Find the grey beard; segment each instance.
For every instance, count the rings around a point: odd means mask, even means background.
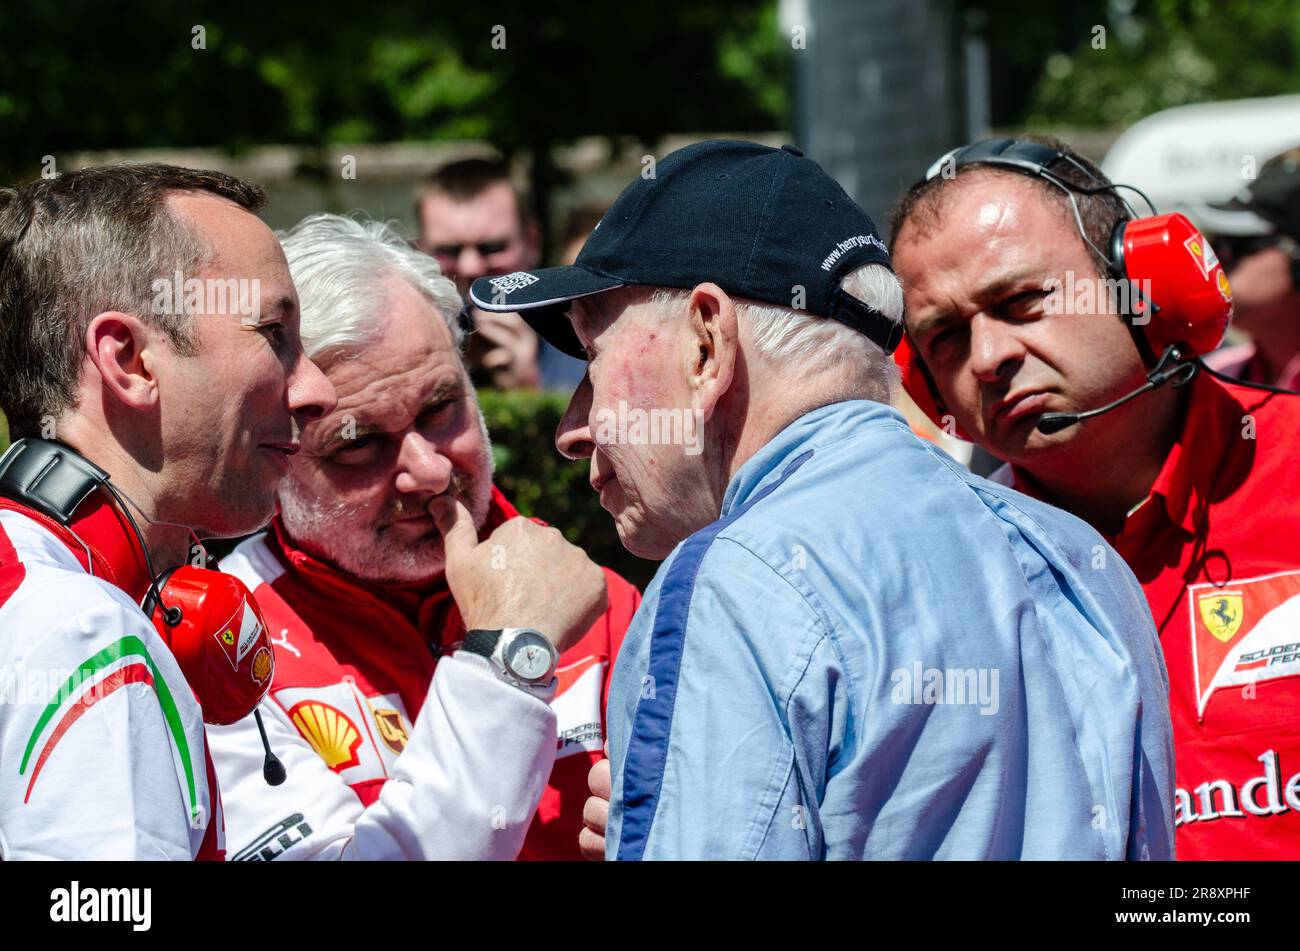
[[[322,557],[347,573],[366,581],[403,583],[429,580],[441,574],[446,566],[441,534],[413,545],[395,545],[388,539],[387,526],[396,516],[416,514],[409,504],[400,502],[384,511],[385,526],[352,525],[349,520],[356,513],[347,503],[302,495],[293,481],[288,478],[279,491],[280,514],[286,530],[295,543]],[[487,520],[491,501],[493,462],[486,426],[479,414],[485,457],[479,460],[483,478],[474,481],[454,472],[449,492],[459,498],[471,513],[476,529],[482,529]]]

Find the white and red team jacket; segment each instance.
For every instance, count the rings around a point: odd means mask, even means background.
[[[271,788],[262,779],[263,747],[253,721],[208,730],[225,803],[231,860],[360,858],[373,859],[474,858],[575,859],[590,766],[603,755],[605,702],[610,668],[641,597],[636,588],[606,568],[610,607],[583,639],[560,656],[551,718],[543,722],[533,709],[547,704],[493,677],[486,659],[461,651],[442,657],[466,632],[444,580],[427,585],[374,585],[350,576],[296,548],[276,518],[269,531],[242,542],[219,566],[242,579],[255,594],[276,650],[276,679],[261,709],[272,748],[287,768],[287,781]],[[518,513],[494,486],[487,532]],[[519,750],[538,749],[529,771],[520,771]]]
[[[199,704],[167,646],[138,606],[150,583],[143,556],[124,518],[105,501],[88,501],[67,529],[42,514],[0,498],[0,859],[83,859],[220,860],[223,851],[221,801],[207,749]]]

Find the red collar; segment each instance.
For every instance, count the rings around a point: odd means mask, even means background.
[[[278,514],[272,522],[268,540],[276,554],[297,577],[321,591],[339,597],[354,597],[358,590],[394,607],[419,628],[424,628],[421,619],[450,599],[444,576],[440,575],[429,581],[402,583],[382,583],[363,580],[303,550],[291,539]],[[479,538],[487,536],[500,525],[520,514],[494,484],[487,519]]]
[[[97,490],[79,507],[68,527],[38,511],[11,499],[0,498],[0,508],[18,512],[37,522],[50,531],[66,545],[81,565],[97,577],[103,578],[122,590],[138,602],[143,599],[151,581],[144,555],[127,518],[104,494],[104,490]],[[87,547],[91,557],[87,560]]]
[[[1225,384],[1202,371],[1192,382],[1181,429],[1155,480],[1145,501],[1130,515],[1130,519],[1158,501],[1167,520],[1193,535],[1206,507],[1210,504],[1216,479],[1225,466],[1225,456],[1239,440],[1244,415],[1249,411],[1239,397],[1239,389]],[[1013,487],[1037,498],[1052,501],[1028,472],[1012,465]]]

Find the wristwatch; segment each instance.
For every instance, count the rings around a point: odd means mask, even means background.
[[[519,686],[531,687],[548,685],[554,677],[559,655],[551,640],[537,630],[528,628],[506,628],[490,630],[469,630],[460,648],[486,657],[500,677]]]

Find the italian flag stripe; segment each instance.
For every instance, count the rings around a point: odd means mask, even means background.
[[[81,686],[120,660],[127,658],[140,658],[136,663],[147,667],[151,680],[124,680],[107,690],[94,686],[83,692],[81,699],[60,722],[48,739],[38,759],[37,771],[69,726],[91,706],[128,682],[146,682],[152,685],[181,760],[186,779],[192,816],[197,817],[199,811],[192,756],[177,706],[169,688],[141,639],[133,635],[128,635],[109,645],[85,661],[61,686],[43,712],[29,738],[19,769],[20,776],[25,774],[38,740],[57,712],[69,702]],[[29,795],[36,776],[34,772],[28,788]],[[129,664],[119,669],[126,670],[135,665]]]
[[[94,705],[128,683],[144,683],[155,687],[154,676],[143,663],[133,662],[114,670],[70,705],[50,736],[37,759],[24,798],[25,803],[29,800],[35,782],[48,758],[64,733],[86,712]]]

